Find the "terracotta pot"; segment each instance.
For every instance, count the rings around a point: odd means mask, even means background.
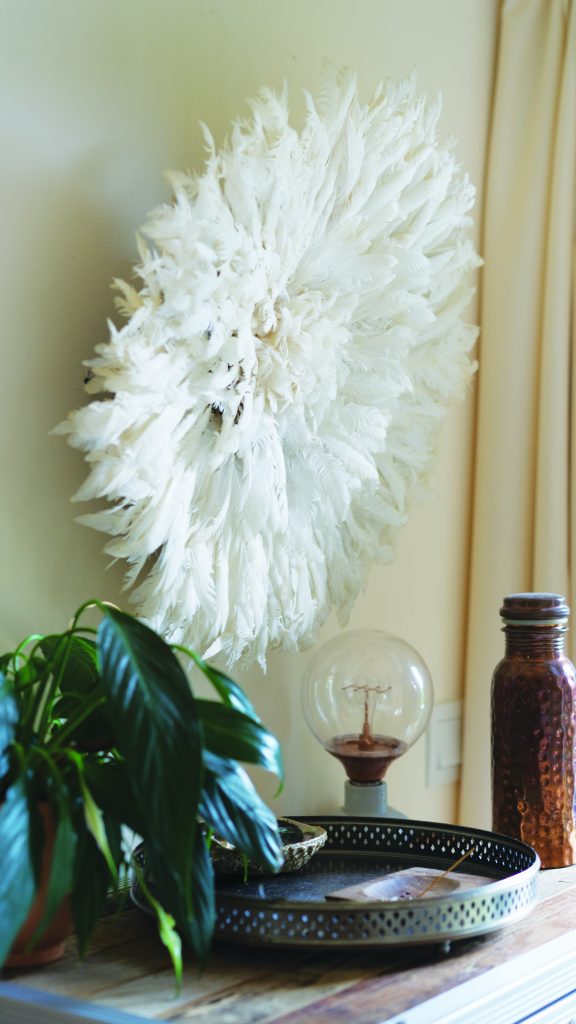
[[[42,817],[45,833],[45,846],[43,851],[39,889],[28,916],[13,943],[10,953],[4,965],[11,968],[26,967],[48,963],[60,958],[63,954],[65,941],[72,929],[72,924],[68,897],[63,903],[38,941],[30,951],[25,950],[40,921],[44,910],[52,860],[55,836],[55,828],[53,816],[49,804],[41,801],[38,806]]]

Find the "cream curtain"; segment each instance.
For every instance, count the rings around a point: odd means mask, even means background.
[[[576,337],[574,333],[576,169],[576,0],[509,0],[502,7],[485,195],[480,360],[471,554],[464,726],[464,764],[461,791],[461,821],[490,828],[490,689],[492,670],[504,651],[498,612],[503,595],[518,591],[550,590],[566,594],[573,609],[574,652],[576,648]]]

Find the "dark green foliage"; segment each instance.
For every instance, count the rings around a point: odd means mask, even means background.
[[[259,765],[282,777],[282,760],[278,742],[260,722],[231,707],[211,701],[198,699],[196,703],[198,715],[202,724],[205,746],[208,750],[220,757],[227,757]]]
[[[219,757],[205,750],[204,758],[205,770],[203,791],[201,796],[200,809],[202,816],[211,823],[218,835],[243,851],[251,861],[279,869],[282,863],[282,856],[278,848],[278,834],[276,818],[267,806],[259,799],[250,779],[242,767],[232,760]]]
[[[29,816],[28,803],[23,780],[19,778],[7,791],[4,801],[0,807],[0,861],[2,868],[0,879],[0,962],[4,961],[14,938],[26,918],[34,897],[35,889],[35,880],[29,841]]]
[[[240,687],[191,651],[186,651],[214,686],[219,700],[196,700],[176,654],[157,634],[129,615],[93,601],[79,610],[70,629],[59,635],[29,637],[13,652],[0,656],[0,964],[4,961],[35,897],[44,835],[39,807],[45,801],[56,825],[55,850],[49,882],[46,911],[34,939],[38,939],[67,894],[81,955],[101,913],[108,890],[131,859],[120,837],[129,829],[143,839],[155,887],[148,899],[158,921],[159,933],[172,958],[177,978],[181,969],[180,940],[175,927],[204,963],[209,952],[214,922],[213,869],[206,842],[206,829],[218,832],[250,858],[276,871],[281,863],[281,843],[274,815],[263,803],[238,761],[258,764],[282,776],[279,745],[262,724]],[[84,609],[96,603],[103,616],[97,632],[78,624]]]

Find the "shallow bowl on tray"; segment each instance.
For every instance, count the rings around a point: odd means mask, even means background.
[[[301,870],[322,847],[327,839],[326,829],[314,824],[301,822],[290,818],[283,817],[277,819],[281,837],[283,841],[282,850],[284,861],[280,869],[282,873]],[[237,848],[215,836],[211,842],[210,853],[216,876],[233,876],[240,877],[269,874],[266,868],[246,859]]]

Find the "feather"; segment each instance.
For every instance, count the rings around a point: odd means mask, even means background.
[[[97,396],[55,428],[84,453],[90,472],[74,500],[103,499],[105,508],[81,520],[108,535],[105,551],[127,563],[126,582],[138,613],[166,636],[227,662],[256,661],[264,667],[269,649],[296,650],[311,643],[334,606],[344,624],[374,562],[391,560],[398,531],[427,490],[445,410],[463,394],[476,365],[469,355],[477,330],[461,320],[471,293],[469,277],[480,261],[467,235],[475,193],[449,147],[437,143],[440,102],[418,94],[415,76],[400,83],[380,82],[368,103],[361,102],[354,73],[329,73],[317,102],[306,94],[305,122],[300,133],[289,124],[288,93],[263,89],[250,104],[250,117],[237,120],[220,150],[205,126],[206,162],[202,173],[169,172],[174,199],[152,211],[137,240],[139,289],[122,281],[113,282],[126,323],[119,329],[110,323],[108,340],[96,347],[87,394]]]

